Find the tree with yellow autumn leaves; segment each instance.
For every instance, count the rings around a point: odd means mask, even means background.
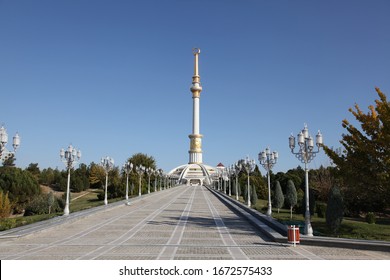
[[[386,95],[376,88],[379,99],[375,100],[375,105],[370,105],[366,114],[357,104],[349,110],[361,127],[357,127],[347,120],[343,120],[342,125],[347,131],[342,137],[341,143],[343,147],[343,152],[339,153],[325,146],[324,149],[327,154],[333,161],[337,167],[340,183],[347,208],[354,212],[383,211],[389,207],[390,197],[390,104],[387,100]]]

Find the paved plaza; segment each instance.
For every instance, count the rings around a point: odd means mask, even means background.
[[[131,259],[138,260],[205,260],[210,259],[233,260],[264,259],[268,260],[279,259],[297,259],[301,260],[316,259],[365,259],[390,259],[390,252],[299,245],[294,247],[286,243],[273,242],[244,218],[234,212],[205,187],[198,186],[192,187],[183,185],[133,199],[129,207],[122,202],[99,208],[91,212],[71,213],[70,217],[60,217],[54,222],[46,222],[39,226],[2,233],[0,237],[0,259],[23,260],[37,259],[54,260],[59,259],[82,260],[100,259],[121,260]]]

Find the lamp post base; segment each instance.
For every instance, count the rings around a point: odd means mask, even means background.
[[[68,216],[70,212],[69,209],[69,205],[66,205],[64,210],[64,214],[62,215],[67,216]]]
[[[272,209],[270,205],[269,205],[267,210],[266,215],[270,217],[272,216]]]
[[[304,235],[311,237],[313,236],[313,230],[310,222],[307,223],[305,220]]]

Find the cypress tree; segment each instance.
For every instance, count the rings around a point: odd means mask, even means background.
[[[11,213],[11,205],[10,201],[8,197],[8,192],[4,195],[3,191],[1,189],[0,192],[0,218],[8,218]]]
[[[252,205],[256,205],[258,198],[255,186],[252,186],[251,191],[251,203]]]
[[[297,192],[293,181],[292,180],[288,180],[287,185],[285,198],[285,202],[286,206],[290,208],[290,219],[292,219],[292,211],[293,207],[297,204]]]
[[[273,203],[276,208],[278,209],[278,214],[280,208],[283,207],[284,203],[284,197],[281,186],[279,181],[276,181],[275,186],[275,194]]]
[[[330,190],[328,201],[326,213],[326,222],[328,227],[331,231],[333,234],[337,233],[342,221],[344,213],[344,209],[343,200],[340,190],[337,186],[335,186]]]

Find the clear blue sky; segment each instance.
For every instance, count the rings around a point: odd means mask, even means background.
[[[257,154],[267,146],[279,152],[280,160],[273,171],[286,171],[299,165],[299,161],[291,154],[288,145],[288,138],[292,131],[296,135],[306,122],[313,137],[320,128],[326,145],[337,147],[344,131],[340,124],[344,118],[353,119],[347,109],[358,103],[364,111],[377,97],[374,88],[378,87],[390,97],[390,1],[337,1],[200,0],[196,1],[178,0],[109,0],[57,0],[0,0],[0,91],[1,101],[0,122],[5,124],[10,138],[18,131],[22,140],[15,164],[23,168],[34,161],[42,168],[53,167],[64,168],[59,156],[59,150],[72,144],[83,151],[82,163],[99,162],[101,157],[109,155],[121,166],[133,153],[141,152],[153,156],[158,166],[166,171],[188,162],[189,134],[191,133],[192,101],[190,89],[193,71],[192,47],[201,47],[200,73],[203,89],[200,102],[204,163],[211,165],[221,163],[228,165],[247,155],[257,160]],[[330,163],[322,151],[309,167],[315,168]]]

